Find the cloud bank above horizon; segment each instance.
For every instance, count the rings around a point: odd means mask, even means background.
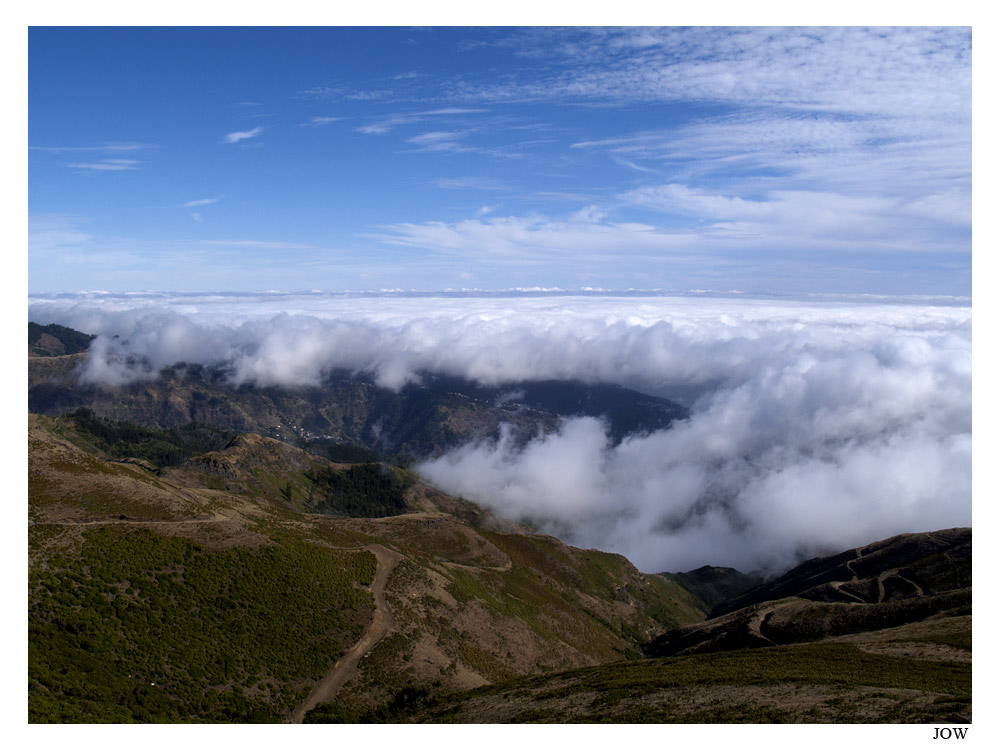
[[[559,377],[622,384],[661,395],[696,394],[689,419],[650,435],[634,435],[613,447],[599,419],[568,419],[559,431],[517,448],[509,437],[461,447],[419,467],[429,481],[516,519],[525,519],[572,544],[621,552],[645,571],[684,570],[704,564],[779,568],[804,558],[900,533],[971,524],[971,306],[954,300],[948,305],[874,301],[538,294],[529,296],[428,297],[325,295],[107,295],[32,299],[30,320],[61,323],[97,335],[84,377],[95,383],[117,384],[155,376],[159,368],[180,361],[231,364],[232,383],[307,385],[319,383],[332,368],[371,372],[386,387],[399,388],[429,370],[494,384]],[[127,364],[144,359],[148,369]]]

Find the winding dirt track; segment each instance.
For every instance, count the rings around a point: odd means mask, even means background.
[[[358,663],[389,631],[395,624],[384,596],[384,589],[390,573],[402,558],[400,554],[379,545],[371,545],[363,548],[375,554],[377,561],[377,569],[371,588],[375,604],[372,621],[368,629],[356,643],[327,672],[315,685],[307,698],[291,715],[290,723],[302,723],[305,714],[320,703],[331,702],[342,687],[356,672]]]

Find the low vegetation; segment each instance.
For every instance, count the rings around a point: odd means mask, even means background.
[[[79,408],[69,416],[83,439],[103,454],[113,458],[136,458],[144,460],[158,468],[178,465],[190,457],[225,447],[234,435],[210,426],[193,422],[167,430],[145,427],[129,423],[110,420],[96,416],[89,408]]]
[[[185,538],[169,538],[138,528],[106,527],[86,532],[78,553],[52,556],[44,570],[32,570],[29,581],[29,721],[38,722],[281,721],[322,674],[359,636],[371,618],[372,597],[357,585],[370,583],[375,573],[375,557],[366,551],[336,550],[284,536],[280,543],[258,548],[210,549]]]
[[[582,669],[484,687],[461,694],[423,701],[423,705],[402,704],[398,711],[382,720],[446,722],[536,722],[715,723],[828,722],[967,721],[971,700],[971,664],[920,660],[865,652],[853,644],[829,642],[630,662]]]
[[[323,457],[335,463],[375,463],[383,461],[385,457],[376,451],[353,443],[327,440],[308,440],[301,443],[301,447],[309,452]]]
[[[400,476],[405,473],[377,463],[364,463],[344,469],[325,468],[307,472],[305,476],[313,484],[310,488],[310,506],[319,512],[358,517],[382,517],[401,514],[408,509],[404,494],[408,483]]]

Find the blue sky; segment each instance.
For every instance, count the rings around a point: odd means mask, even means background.
[[[587,28],[35,28],[29,31],[29,291],[499,289],[530,287],[963,295],[971,294],[971,31],[967,28]]]

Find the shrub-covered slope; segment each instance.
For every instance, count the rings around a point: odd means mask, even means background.
[[[162,468],[123,455],[112,459],[74,419],[29,417],[29,708],[31,721],[291,721],[340,656],[363,643],[375,619],[392,624],[384,638],[368,645],[353,672],[337,676],[344,685],[316,710],[354,717],[381,710],[414,691],[430,696],[513,677],[640,656],[640,644],[656,633],[702,616],[687,591],[656,577],[643,576],[622,556],[567,547],[551,537],[508,533],[469,525],[443,508],[499,529],[501,524],[458,498],[448,498],[419,482],[405,487],[406,513],[382,518],[350,518],[309,497],[310,475],[357,470],[260,436],[244,435],[224,448]],[[377,548],[397,556],[384,584],[385,609],[378,609],[372,588]],[[374,469],[369,468],[356,481],[365,489]],[[352,491],[353,479],[336,492]]]

